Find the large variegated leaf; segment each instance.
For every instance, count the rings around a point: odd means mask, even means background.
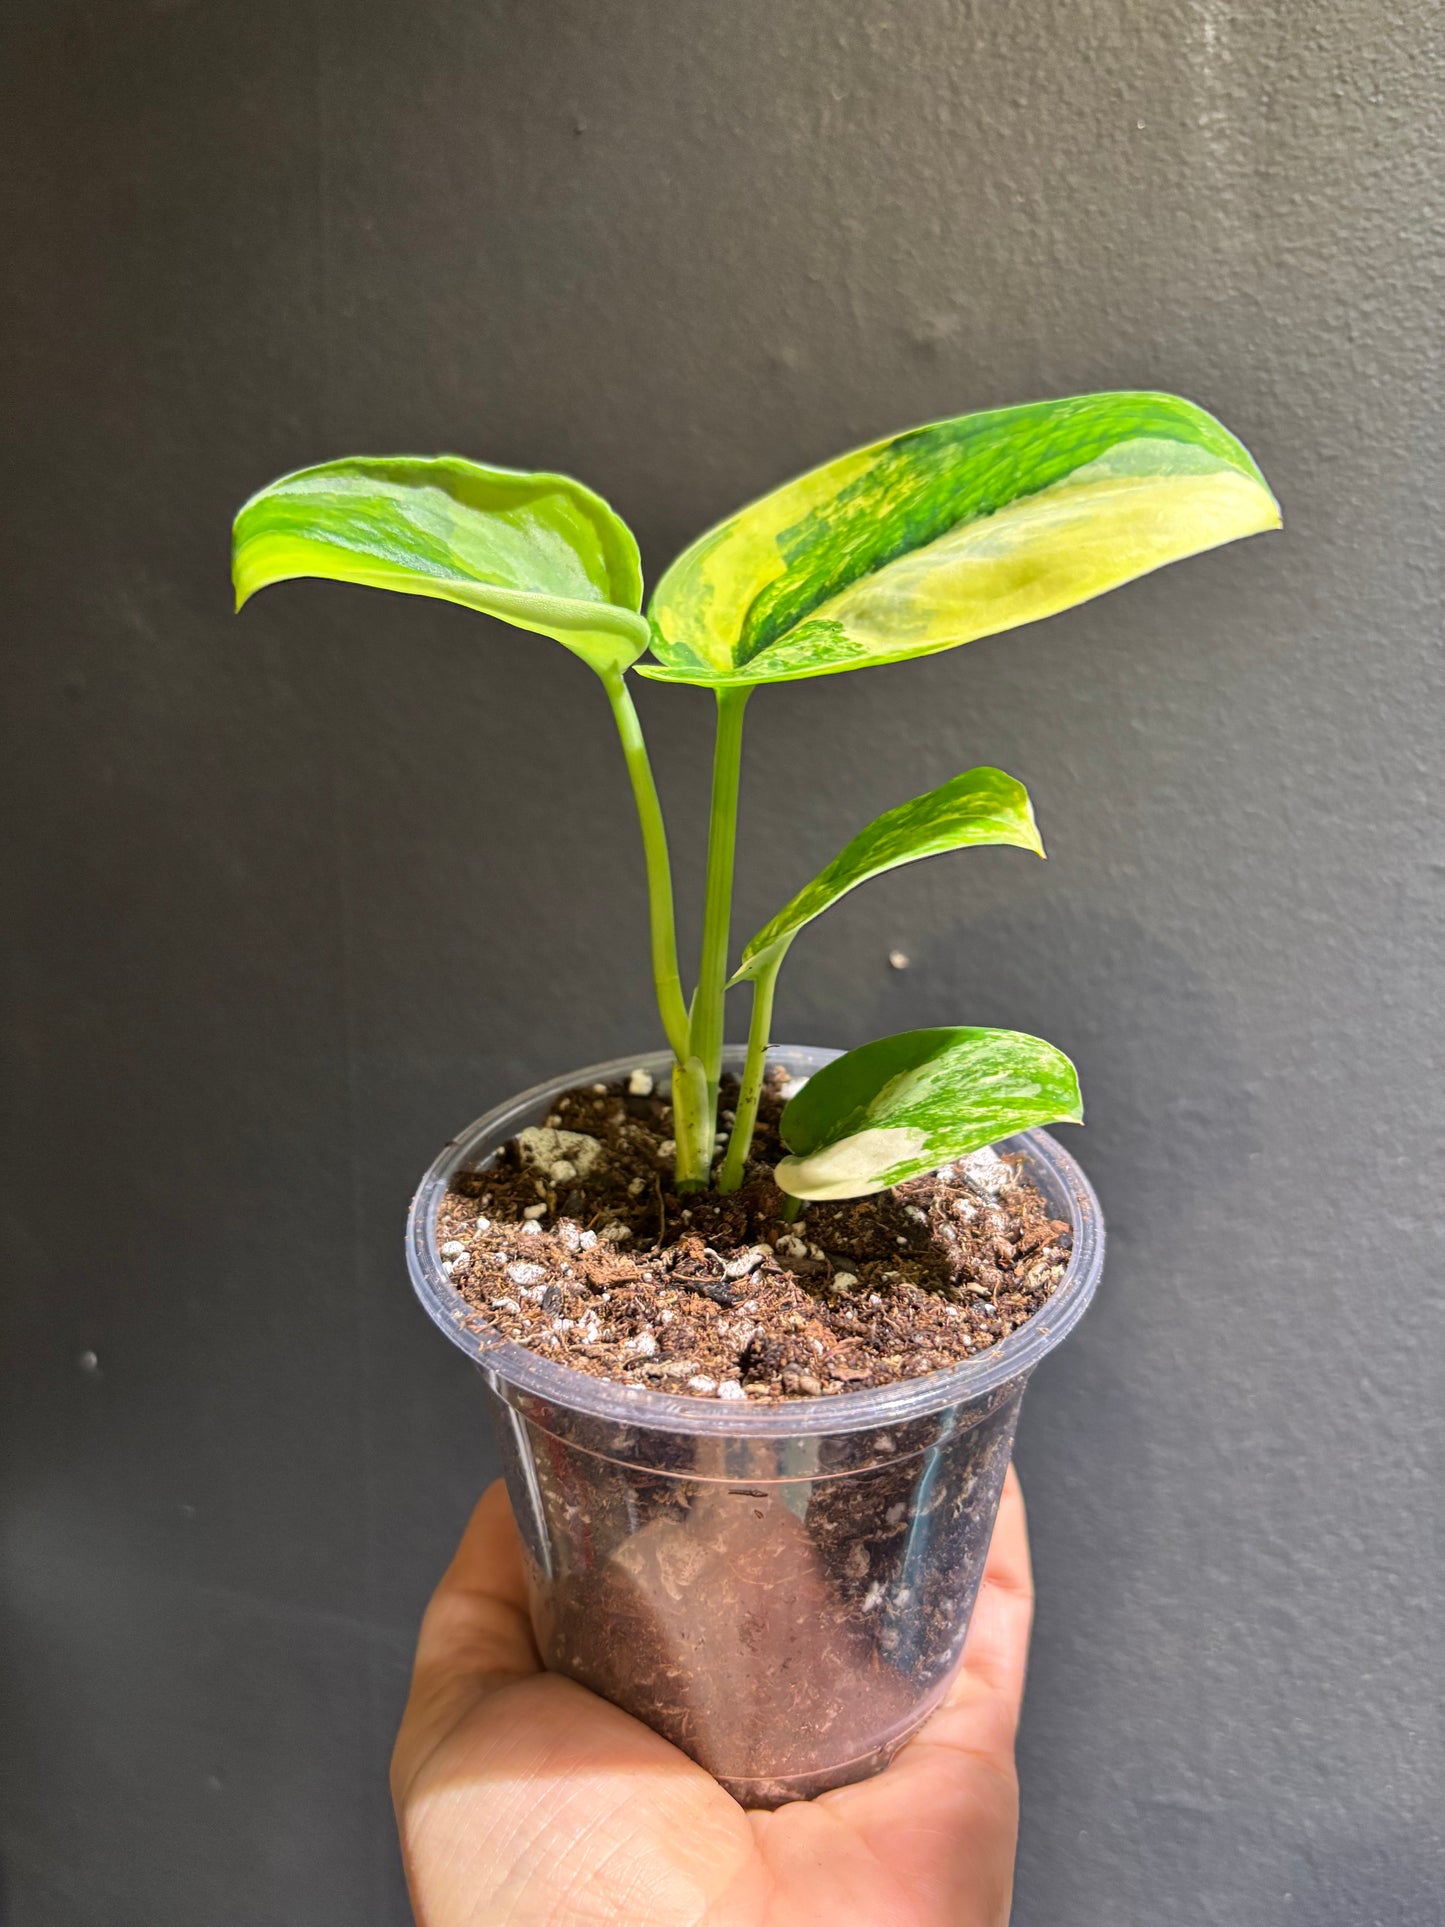
[[[733,982],[761,976],[773,967],[801,928],[865,880],[908,862],[963,847],[991,844],[1011,844],[1044,854],[1026,789],[1003,771],[982,766],[878,817],[749,941]]]
[[[647,626],[639,611],[642,583],[637,544],[624,523],[599,496],[569,477],[483,466],[457,457],[346,458],[286,475],[246,502],[235,522],[232,568],[238,608],[261,587],[295,577],[320,577],[456,602],[557,640],[603,674],[625,670],[647,646]]]
[[[902,1033],[852,1050],[813,1075],[784,1109],[779,1131],[792,1154],[777,1165],[774,1175],[782,1190],[801,1199],[828,1199],[865,1195],[923,1174],[1021,1130],[1059,1121],[1082,1122],[1082,1103],[1074,1067],[1065,1055],[1041,1039],[1005,1030],[946,1027]]]
[[[933,653],[1056,613],[1182,557],[1279,525],[1279,508],[1249,453],[1218,421],[1190,402],[1160,393],[1107,393],[1007,408],[921,427],[841,457],[752,504],[696,541],[667,569],[649,605],[655,658],[639,672],[662,680],[725,686],[799,679]]]

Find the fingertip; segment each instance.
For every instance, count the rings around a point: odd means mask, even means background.
[[[1026,1513],[1026,1507],[1020,1478],[1015,1464],[1011,1458],[1006,1469],[1001,1494],[1000,1507],[1001,1511],[1006,1507],[1015,1507]]]
[[[473,1509],[456,1550],[437,1588],[438,1593],[453,1591],[482,1592],[513,1604],[525,1602],[525,1585],[520,1542],[504,1482],[500,1478],[487,1487]]]
[[[419,1634],[416,1660],[417,1674],[507,1674],[535,1671],[538,1663],[532,1636],[521,1550],[504,1485],[498,1480],[484,1492],[472,1513],[456,1551],[426,1607]]]
[[[986,1558],[982,1585],[1000,1587],[1032,1603],[1034,1593],[1026,1507],[1020,1479],[1012,1461],[1005,1474],[998,1511]]]
[[[404,1788],[437,1736],[486,1694],[541,1670],[531,1629],[520,1545],[503,1485],[498,1481],[486,1490],[472,1512],[457,1549],[426,1607],[419,1630],[410,1693],[393,1761],[393,1788]]]

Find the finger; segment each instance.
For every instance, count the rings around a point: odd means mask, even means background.
[[[1034,1605],[1034,1593],[1025,1504],[1018,1476],[1012,1464],[1008,1468],[977,1601],[965,1645],[960,1681],[977,1682],[1013,1708],[1015,1722],[1022,1699]]]
[[[1013,1744],[1021,1704],[1033,1601],[1033,1592],[1023,1497],[1017,1474],[1009,1466],[961,1663],[940,1705],[883,1776],[828,1796],[829,1800],[867,1797],[891,1803],[895,1797],[916,1797],[927,1774],[930,1788],[964,1783],[958,1772],[960,1762],[971,1762],[1006,1780],[1013,1774]]]
[[[461,1541],[426,1610],[420,1630],[410,1692],[393,1758],[393,1786],[405,1783],[439,1737],[485,1694],[541,1669],[532,1635],[520,1546],[504,1486],[498,1481],[488,1488],[474,1510]]]
[[[486,1487],[473,1509],[457,1547],[437,1586],[439,1593],[454,1587],[497,1594],[526,1609],[527,1597],[520,1541],[504,1479],[496,1478]]]
[[[1016,1472],[1010,1465],[960,1666],[941,1704],[923,1728],[914,1745],[966,1751],[1011,1774],[1014,1743],[1021,1709],[1034,1604],[1034,1593],[1023,1495]]]
[[[906,1883],[921,1896],[954,1895],[959,1922],[1006,1921],[1017,1820],[1017,1788],[1013,1752],[1023,1684],[1033,1598],[1023,1498],[1016,1475],[1009,1469],[961,1664],[942,1703],[884,1774],[822,1796],[822,1801],[892,1856]]]

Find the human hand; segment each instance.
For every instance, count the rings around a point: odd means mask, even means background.
[[[494,1484],[480,1502],[423,1620],[411,1692],[392,1763],[392,1785],[411,1895],[419,1927],[852,1927],[1006,1927],[1018,1825],[1014,1740],[1022,1694],[1033,1599],[1023,1495],[1010,1468],[961,1665],[944,1702],[881,1776],[770,1812],[745,1812],[704,1770],[649,1728],[572,1681],[542,1671],[530,1630],[519,1545],[503,1486]]]

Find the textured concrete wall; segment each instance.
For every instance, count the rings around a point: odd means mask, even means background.
[[[1287,507],[1287,532],[1183,565],[1065,618],[911,666],[765,692],[751,708],[738,916],[750,927],[876,810],[983,759],[1030,784],[1053,860],[986,850],[875,883],[801,943],[780,995],[782,1035],[842,1043],[912,1024],[980,1020],[1040,1031],[1077,1055],[1091,1110],[1080,1148],[1112,1214],[1112,1264],[1097,1310],[1032,1389],[1020,1446],[1043,1589],[1025,1729],[1019,1927],[1427,1927],[1442,1908],[1440,1653],[1442,1380],[1437,973],[1442,892],[1438,528],[1438,44],[1419,0],[825,0],[783,7],[760,0],[314,0],[12,0],[4,18],[8,444],[2,489],[3,1265],[4,1919],[18,1927],[392,1927],[406,1918],[381,1781],[419,1605],[490,1462],[475,1383],[408,1300],[398,1238],[410,1185],[450,1129],[534,1076],[651,1042],[640,872],[621,767],[598,690],[565,652],[449,608],[303,584],[228,614],[225,530],[237,501],[275,471],[347,450],[443,449],[576,471],[638,526],[651,572],[719,512],[848,444],[939,413],[1114,384],[1176,388],[1218,411],[1254,448]],[[708,704],[690,691],[642,690],[694,915]]]

